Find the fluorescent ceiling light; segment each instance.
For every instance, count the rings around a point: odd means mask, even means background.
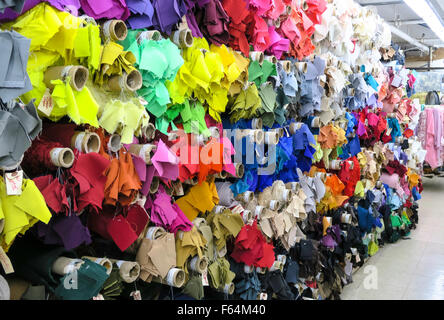
[[[424,21],[437,36],[444,42],[444,27],[440,20],[434,11],[426,0],[403,0],[419,17],[421,17]]]

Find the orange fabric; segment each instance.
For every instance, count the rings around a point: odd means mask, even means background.
[[[105,195],[104,204],[115,205],[119,202],[123,206],[129,205],[134,199],[137,194],[138,190],[140,190],[142,185],[134,166],[130,153],[121,149],[119,152],[119,158],[112,159],[111,163],[105,172],[107,179],[105,186]]]

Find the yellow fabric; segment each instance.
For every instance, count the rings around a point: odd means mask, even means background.
[[[230,284],[235,278],[235,273],[230,270],[230,263],[224,258],[218,258],[216,261],[209,265],[208,270],[211,287],[218,289],[223,289],[226,284]]]
[[[181,232],[181,231],[176,234],[176,267],[183,269],[186,273],[187,271],[186,261],[191,257],[198,255],[201,259],[203,256],[203,251],[206,245],[206,241],[202,234],[201,234],[194,225],[191,231],[185,232]]]
[[[132,52],[128,51],[124,51],[123,46],[114,42],[107,42],[103,48],[101,58],[100,64],[101,66],[100,71],[96,73],[94,78],[96,83],[102,85],[105,81],[105,76],[122,75],[124,70],[128,74],[135,69],[134,65],[136,62],[136,58]]]
[[[5,223],[3,231],[0,236],[0,243],[4,250],[7,252],[18,234],[23,234],[36,223],[39,221],[48,224],[52,216],[45,202],[44,198],[32,180],[24,179],[22,187],[22,194],[15,196],[8,196],[6,192],[6,186],[3,177],[0,177],[0,206],[1,204],[0,216],[3,215]]]
[[[177,204],[190,221],[192,221],[197,217],[199,213],[204,213],[207,211],[211,211],[218,202],[219,204],[219,198],[215,184],[212,182],[210,183],[205,181],[200,184],[193,186],[190,190],[188,194],[181,198],[176,201]]]
[[[364,196],[364,192],[365,192],[363,183],[361,182],[363,181],[358,181],[355,188],[354,194],[356,197],[363,198]]]
[[[118,132],[121,136],[122,143],[129,144],[133,142],[133,135],[139,136],[141,132],[141,128],[147,125],[149,121],[149,115],[144,107],[136,97],[126,102],[119,100],[113,100],[107,103],[99,120],[100,126],[104,128],[108,133],[112,134]]]
[[[99,108],[97,103],[86,86],[80,91],[74,90],[69,83],[71,79],[68,77],[65,81],[59,80],[53,80],[52,82],[55,86],[53,90],[52,97],[55,103],[55,106],[48,118],[56,122],[66,115],[67,115],[77,124],[89,124],[95,127],[99,126],[97,115]],[[41,116],[46,116],[42,113],[40,113]]]
[[[214,238],[214,242],[218,251],[222,250],[222,248],[226,245],[227,239],[231,236],[235,238],[238,234],[243,226],[244,226],[244,222],[239,214],[232,213],[228,208],[221,213],[216,214],[215,212],[210,213],[206,219],[212,230]]]

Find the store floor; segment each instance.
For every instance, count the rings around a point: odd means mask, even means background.
[[[341,296],[342,300],[444,300],[444,178],[437,177],[432,179],[424,178],[424,191],[420,200],[419,223],[416,230],[411,231],[410,240],[401,240],[394,244],[387,244],[382,248],[360,269],[353,276],[353,283],[345,287]],[[377,281],[373,281],[377,276]]]

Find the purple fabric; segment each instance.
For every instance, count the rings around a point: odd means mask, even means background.
[[[155,12],[153,19],[153,25],[156,29],[169,34],[171,33],[175,25],[180,22],[182,18],[187,12],[187,8],[185,4],[185,0],[152,0],[152,4],[154,8]]]
[[[9,8],[6,8],[3,14],[0,14],[0,22],[2,22],[2,23],[14,20],[19,16],[28,11],[34,7],[41,2],[43,2],[43,0],[29,0],[27,1],[26,1],[21,13],[20,14],[16,12]]]
[[[55,8],[61,11],[65,11],[70,13],[78,17],[78,11],[80,8],[80,4],[79,0],[27,0],[20,14],[8,8],[7,8],[3,14],[0,14],[0,22],[6,22],[14,20],[19,16],[25,13],[37,5],[42,2],[46,2]]]
[[[132,14],[127,21],[130,26],[130,28],[135,29],[147,28],[152,26],[152,21],[154,14],[154,8],[149,0],[127,0],[127,5]]]
[[[99,0],[101,1],[93,0],[80,0],[81,5],[84,12],[95,19],[103,19],[101,18],[116,19],[127,20],[130,14],[129,10],[124,0]]]

